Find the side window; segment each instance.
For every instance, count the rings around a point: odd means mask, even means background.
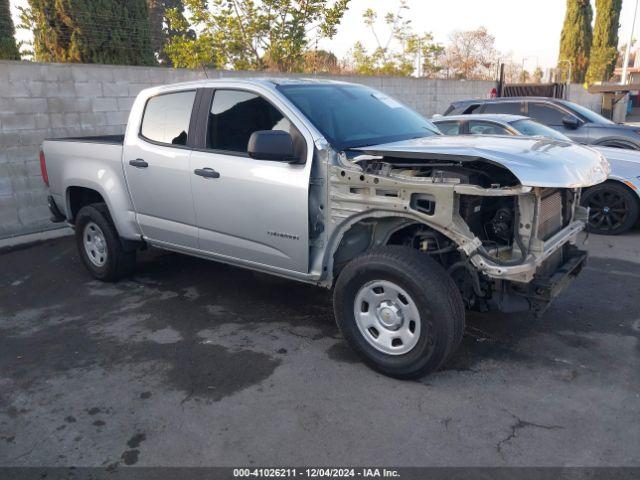
[[[482,105],[480,104],[474,104],[469,106],[461,113],[466,114],[471,114],[475,113],[479,110]]]
[[[155,96],[149,99],[145,107],[141,125],[140,134],[145,138],[152,141],[173,145],[187,145],[189,127],[192,109],[196,93],[195,91],[186,91]]]
[[[469,133],[475,135],[511,135],[509,131],[505,128],[497,124],[493,123],[480,121],[475,121],[473,120],[468,122]]]
[[[563,125],[562,118],[568,115],[567,113],[549,104],[535,103],[529,103],[529,107],[528,116],[546,125]]]
[[[492,102],[490,103],[486,103],[482,112],[483,113],[499,113],[503,114],[524,115],[524,102]]]
[[[456,121],[452,122],[441,122],[436,124],[439,130],[445,135],[460,135],[460,122]]]
[[[296,147],[296,140],[304,142],[304,140],[298,131],[282,113],[261,96],[248,92],[236,90],[216,90],[214,96],[209,116],[207,135],[207,148],[239,153],[246,153],[249,139],[253,132],[261,130],[281,130],[291,133]]]

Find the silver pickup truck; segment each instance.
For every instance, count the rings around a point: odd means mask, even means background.
[[[540,312],[580,271],[587,256],[574,245],[588,215],[580,204],[580,188],[604,182],[610,168],[601,154],[586,147],[541,138],[443,137],[429,121],[383,93],[357,84],[311,80],[205,80],[142,90],[134,103],[124,136],[46,139],[40,161],[50,189],[49,201],[54,221],[66,221],[75,228],[79,253],[90,274],[103,281],[115,281],[133,272],[137,249],[146,245],[219,261],[333,289],[335,318],[345,338],[370,366],[386,374],[401,378],[417,377],[436,370],[446,362],[463,338],[465,309]]]

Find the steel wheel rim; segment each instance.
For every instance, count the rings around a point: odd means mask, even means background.
[[[103,232],[97,224],[93,222],[89,222],[84,228],[83,233],[83,243],[86,255],[90,262],[97,267],[101,267],[105,265],[108,256],[106,239]]]
[[[410,352],[416,345],[420,337],[421,323],[420,315],[415,302],[405,290],[392,282],[381,280],[373,280],[362,286],[356,295],[354,303],[354,317],[359,330],[367,342],[377,350],[383,353],[391,355],[401,355]]]
[[[614,191],[608,190],[603,190],[592,195],[588,198],[587,205],[589,208],[589,223],[591,227],[600,230],[611,231],[621,227],[626,222],[629,211],[627,203],[625,198]]]

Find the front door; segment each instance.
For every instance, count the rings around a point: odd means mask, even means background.
[[[148,239],[184,247],[197,248],[197,233],[191,188],[191,174],[190,163],[191,150],[187,148],[191,113],[196,94],[195,90],[158,95],[147,100],[141,124],[140,135],[124,146],[124,169],[138,223],[144,236]]]
[[[556,130],[567,136],[576,142],[584,144],[589,143],[589,128],[583,122],[576,128],[569,128],[564,124],[563,119],[567,117],[576,117],[572,113],[555,105],[541,102],[529,102],[528,107],[528,116],[535,120]]]
[[[300,132],[279,109],[259,94],[241,90],[221,89],[215,91],[208,113],[208,125],[206,133],[206,148],[202,151],[194,151],[191,157],[192,187],[198,232],[199,248],[217,256],[300,272],[308,272],[308,195],[311,162],[307,161],[307,143]],[[288,130],[292,135],[297,153],[304,163],[294,164],[252,159],[247,154],[248,139],[255,130]]]

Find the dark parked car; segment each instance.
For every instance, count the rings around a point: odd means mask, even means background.
[[[593,145],[592,147],[604,155],[611,167],[611,171],[606,182],[584,189],[582,195],[582,205],[589,207],[589,226],[594,233],[614,235],[624,233],[637,224],[640,214],[640,151],[634,151]],[[435,118],[433,121],[444,135],[496,135],[545,137],[562,142],[572,142],[569,138],[557,131],[526,117],[506,114],[470,114]]]
[[[586,108],[565,100],[542,97],[503,97],[505,98],[467,100],[452,103],[443,115],[482,114],[507,114],[527,116],[562,133],[577,142],[584,144],[640,150],[640,127],[631,125],[617,124]]]

